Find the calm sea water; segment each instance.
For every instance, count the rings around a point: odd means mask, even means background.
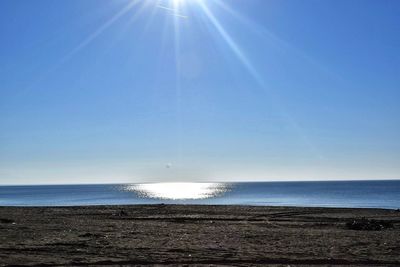
[[[155,204],[159,203],[190,204],[233,204],[240,205],[309,206],[332,207],[360,207],[391,208],[396,209],[400,208],[400,179],[390,181],[343,181],[321,182],[265,182],[243,183],[173,183],[139,184],[86,185],[59,185],[37,186],[0,186],[0,206],[63,206],[86,205],[137,204]]]

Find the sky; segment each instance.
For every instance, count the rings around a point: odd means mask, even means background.
[[[45,184],[191,181],[260,181],[295,180],[400,179],[400,1],[394,0],[86,0],[1,0],[0,6],[0,184]]]

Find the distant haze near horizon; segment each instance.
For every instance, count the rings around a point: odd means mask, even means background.
[[[358,0],[303,0],[73,0],[2,0],[0,4],[0,133],[0,185],[26,184],[138,183],[153,182],[349,180],[400,179],[400,1]]]

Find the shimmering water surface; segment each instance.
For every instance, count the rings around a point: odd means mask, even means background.
[[[83,205],[142,204],[172,203],[177,204],[208,204],[239,205],[268,205],[342,207],[357,207],[400,208],[400,179],[390,181],[342,181],[320,182],[265,182],[243,183],[169,183],[86,185],[59,185],[37,186],[0,186],[0,206],[60,206]]]

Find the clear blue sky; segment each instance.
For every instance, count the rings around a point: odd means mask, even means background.
[[[1,0],[0,8],[0,184],[86,183],[164,181],[377,179],[400,178],[400,1],[394,0],[180,0],[142,0]]]

